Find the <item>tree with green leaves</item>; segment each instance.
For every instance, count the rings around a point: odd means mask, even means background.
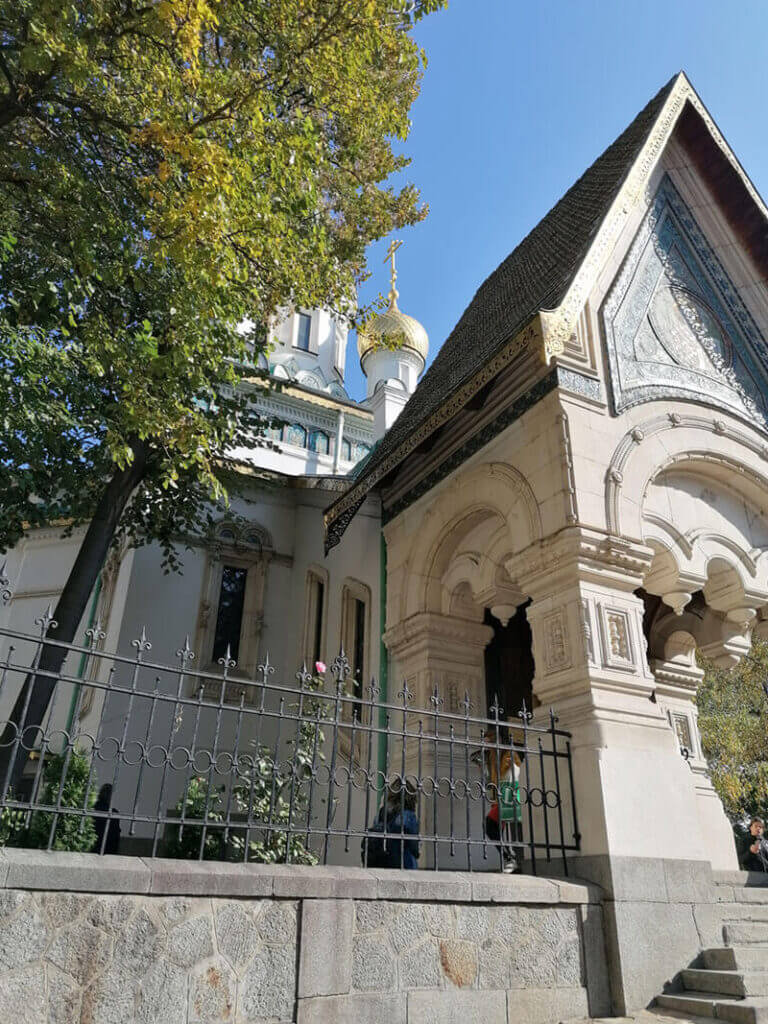
[[[0,195],[3,235],[0,250],[0,495],[0,549],[14,545],[27,529],[53,521],[89,525],[55,611],[51,637],[72,641],[111,543],[120,536],[135,544],[160,541],[168,568],[178,568],[174,539],[204,530],[213,502],[226,501],[228,455],[235,447],[257,445],[260,427],[242,380],[265,338],[242,323],[266,323],[284,307],[328,308],[353,318],[354,289],[365,272],[366,244],[425,215],[414,186],[392,187],[387,180],[408,164],[395,148],[406,138],[425,60],[410,31],[419,18],[445,5],[445,0],[92,0],[58,4],[47,0],[0,0]],[[14,731],[43,721],[63,649],[46,645],[38,678],[24,687],[13,713]],[[19,757],[11,783],[24,768]]]
[[[766,753],[768,730],[768,695],[764,688],[768,681],[768,643],[755,638],[750,652],[733,670],[727,671],[702,660],[705,676],[698,692],[699,729],[711,779],[729,817],[734,822],[754,814],[768,819],[768,757]]]

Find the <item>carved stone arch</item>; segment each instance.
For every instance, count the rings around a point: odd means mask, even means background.
[[[445,522],[439,521],[440,529],[434,530],[434,524],[425,519],[426,536],[423,541],[416,535],[408,566],[408,584],[405,592],[406,606],[403,610],[403,618],[421,611],[439,611],[442,604],[443,580],[457,554],[461,545],[476,529],[491,525],[502,525],[504,521],[499,510],[477,501],[473,502]]]
[[[442,610],[444,614],[451,614],[451,608],[454,594],[460,587],[467,585],[473,594],[477,588],[477,577],[482,559],[480,552],[467,551],[452,560],[441,581],[443,589],[442,596]]]
[[[760,575],[753,553],[740,546],[731,538],[704,528],[690,531],[685,536],[673,525],[656,516],[644,516],[644,541],[655,553],[645,580],[645,586],[653,593],[672,595],[677,594],[680,601],[695,590],[702,589],[708,597],[726,586],[724,577],[717,584],[714,577],[727,573],[732,577],[726,587],[734,594],[740,592],[739,606],[749,606],[751,601],[762,603],[759,595],[768,593],[768,563],[762,562]],[[716,609],[719,603],[715,600],[710,602]],[[666,600],[672,607],[676,607],[672,601]]]
[[[525,477],[514,467],[501,463],[483,464],[457,477],[447,487],[442,489],[424,515],[421,528],[415,536],[406,562],[407,582],[403,589],[401,618],[428,610],[438,611],[442,605],[443,578],[463,540],[485,523],[488,531],[488,549],[479,553],[487,557],[489,549],[499,547],[499,533],[505,538],[502,545],[507,551],[519,551],[542,537],[542,527],[539,507],[532,489]]]
[[[651,482],[675,464],[697,463],[750,501],[759,509],[768,503],[768,446],[755,434],[722,419],[696,414],[674,412],[651,417],[630,428],[616,447],[606,472],[605,483],[605,514],[608,533],[640,540],[643,534],[642,520],[644,499]]]
[[[272,536],[268,529],[259,523],[223,516],[212,524],[210,533],[212,545],[218,548],[226,548],[256,550],[266,553],[270,553],[274,550]]]
[[[646,528],[644,535],[645,542],[655,548],[657,543],[661,547],[678,547],[686,559],[692,557],[693,549],[689,539],[678,529],[676,525],[653,513],[644,512],[643,518]]]
[[[700,552],[708,573],[713,562],[720,561],[727,563],[740,577],[744,586],[748,587],[757,575],[757,567],[752,554],[735,543],[731,538],[703,529],[695,531],[691,534],[691,539],[695,552]]]
[[[491,539],[489,546],[483,552],[477,573],[477,585],[476,592],[479,599],[503,586],[508,586],[510,582],[506,567],[506,562],[514,553],[510,546],[510,541],[508,531],[505,529],[497,531]]]

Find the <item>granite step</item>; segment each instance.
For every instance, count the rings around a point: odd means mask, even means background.
[[[737,997],[727,997],[717,993],[707,993],[703,992],[691,993],[685,993],[667,993],[657,996],[655,1005],[680,1012],[705,1017],[715,1018],[717,1014],[717,1005],[729,1002],[742,1004],[743,1000]]]
[[[760,943],[768,944],[768,923],[741,920],[743,921],[725,923],[724,930],[727,944],[735,946]]]
[[[700,991],[740,997],[757,996],[768,996],[768,971],[746,972],[734,970],[706,969],[686,969],[681,972],[684,990],[695,992]]]
[[[714,1018],[731,1022],[735,1024],[768,1024],[768,999],[758,997],[747,999],[714,993],[696,992],[698,993],[670,993],[661,995],[656,998],[655,1005],[694,1016]]]
[[[702,956],[704,968],[711,970],[717,970],[730,971],[734,970],[751,971],[768,971],[768,946],[752,945],[754,946],[733,946],[722,948],[715,948],[704,950]]]
[[[754,997],[738,1002],[717,1002],[717,1018],[728,1021],[734,1024],[768,1024],[768,999],[761,997]]]

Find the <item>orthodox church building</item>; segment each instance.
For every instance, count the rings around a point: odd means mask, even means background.
[[[421,707],[437,685],[451,711],[466,693],[483,710],[497,692],[505,708],[553,709],[571,735],[580,848],[573,872],[600,883],[610,903],[608,939],[626,1006],[645,1005],[667,978],[669,948],[655,950],[644,936],[649,928],[673,935],[682,963],[699,952],[690,909],[708,872],[736,869],[732,831],[707,775],[696,723],[697,650],[723,667],[736,665],[768,623],[768,210],[693,87],[681,72],[664,87],[482,285],[426,373],[427,334],[399,309],[394,277],[388,307],[360,333],[358,348],[369,391],[364,402],[351,402],[344,391],[345,330],[324,312],[296,311],[275,326],[268,368],[279,390],[246,380],[260,409],[285,425],[271,428],[273,447],[237,452],[236,518],[222,518],[212,536],[191,541],[183,576],[163,576],[156,547],[114,553],[88,613],[101,619],[108,649],[126,651],[145,623],[159,661],[171,658],[187,633],[201,665],[214,664],[228,645],[247,677],[266,655],[288,679],[301,663],[331,660],[343,645],[358,683],[377,675],[383,698],[405,679]],[[63,541],[55,528],[29,536],[8,559],[16,597],[3,614],[24,628],[57,595],[73,558],[78,536]]]
[[[267,350],[243,382],[266,426],[259,446],[232,452],[231,512],[221,516],[211,536],[182,539],[183,574],[163,575],[158,545],[113,552],[98,582],[83,629],[97,621],[105,633],[104,648],[130,654],[132,642],[145,628],[155,657],[170,664],[186,635],[202,669],[216,670],[228,648],[236,664],[232,676],[253,680],[258,664],[267,657],[290,682],[301,665],[331,660],[344,648],[357,686],[380,671],[380,505],[377,495],[365,502],[344,546],[328,558],[323,551],[323,511],[345,488],[407,403],[424,368],[428,351],[428,335],[418,322],[398,309],[394,245],[391,249],[391,287],[387,309],[372,319],[358,341],[359,358],[367,380],[367,396],[361,403],[351,400],[344,386],[348,328],[325,310],[291,310],[270,324]],[[76,530],[70,539],[62,538],[60,526],[32,532],[8,557],[6,571],[13,582],[14,600],[0,615],[8,628],[24,630],[56,599],[70,569],[84,530]],[[68,709],[53,707],[53,718],[64,725]],[[7,689],[2,700],[4,714],[15,697]]]

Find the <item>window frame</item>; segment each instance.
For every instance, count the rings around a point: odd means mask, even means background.
[[[327,649],[329,594],[329,572],[318,565],[310,565],[305,576],[305,598],[303,640],[302,646],[304,663],[309,671],[315,675],[315,661],[327,662]],[[314,650],[315,646],[318,605],[317,584],[323,586],[319,644],[319,654],[316,658]]]
[[[293,348],[301,352],[314,353],[315,351],[312,343],[313,325],[311,314],[297,310],[296,315],[296,325],[293,337]],[[307,344],[306,348],[299,343],[301,336],[302,324],[308,320],[308,326],[306,334],[306,340]]]
[[[227,671],[233,678],[233,684],[227,687],[224,699],[226,703],[238,703],[244,689],[246,704],[255,700],[255,686],[244,687],[234,681],[239,677],[254,679],[259,658],[260,639],[263,627],[264,603],[268,569],[272,554],[271,545],[263,529],[253,522],[238,528],[226,522],[219,524],[207,553],[195,642],[195,650],[199,660],[194,663],[198,671],[220,675],[223,667],[214,660],[213,651],[224,567],[229,566],[246,569],[247,573],[243,604],[237,665]],[[204,698],[218,700],[221,686],[212,678],[210,683],[204,683]],[[234,531],[234,538],[221,539],[221,531]],[[192,687],[196,694],[200,684],[200,680],[192,680]],[[247,537],[260,538],[260,544],[246,542]]]
[[[343,581],[341,592],[340,646],[347,656],[350,666],[350,674],[346,692],[351,696],[356,696],[354,682],[356,666],[354,662],[357,602],[364,604],[363,650],[363,663],[360,674],[360,696],[365,703],[371,700],[367,689],[370,678],[372,652],[371,647],[372,597],[371,588],[357,579],[347,578]],[[370,729],[371,707],[366,703],[356,706],[344,701],[339,734],[339,748],[341,753],[351,761],[363,763],[367,755],[368,745],[374,741]],[[353,711],[359,711],[359,716],[353,718]],[[355,729],[353,745],[353,724]]]
[[[308,428],[301,423],[296,422],[292,422],[285,425],[283,429],[283,443],[306,451],[307,449],[309,433]],[[298,444],[288,436],[288,431],[292,429],[299,429],[303,431],[304,438],[303,443]]]
[[[310,429],[307,440],[307,449],[312,452],[319,455],[330,455],[331,449],[331,439],[329,433],[325,430],[319,427]],[[318,435],[324,437],[326,446],[324,451],[317,449],[314,445],[314,440]]]
[[[219,588],[210,657],[211,664],[217,664],[219,660],[216,649],[218,638],[218,630],[222,609],[222,600],[224,580],[228,569],[238,574],[243,572],[241,592],[242,591],[239,626],[236,639],[234,635],[226,643],[233,659],[238,659],[242,643],[246,609],[246,596],[249,582],[250,566],[235,564],[232,559],[224,558],[221,562],[219,577]],[[226,650],[219,652],[219,657],[226,657]],[[234,640],[234,650],[231,649]]]

